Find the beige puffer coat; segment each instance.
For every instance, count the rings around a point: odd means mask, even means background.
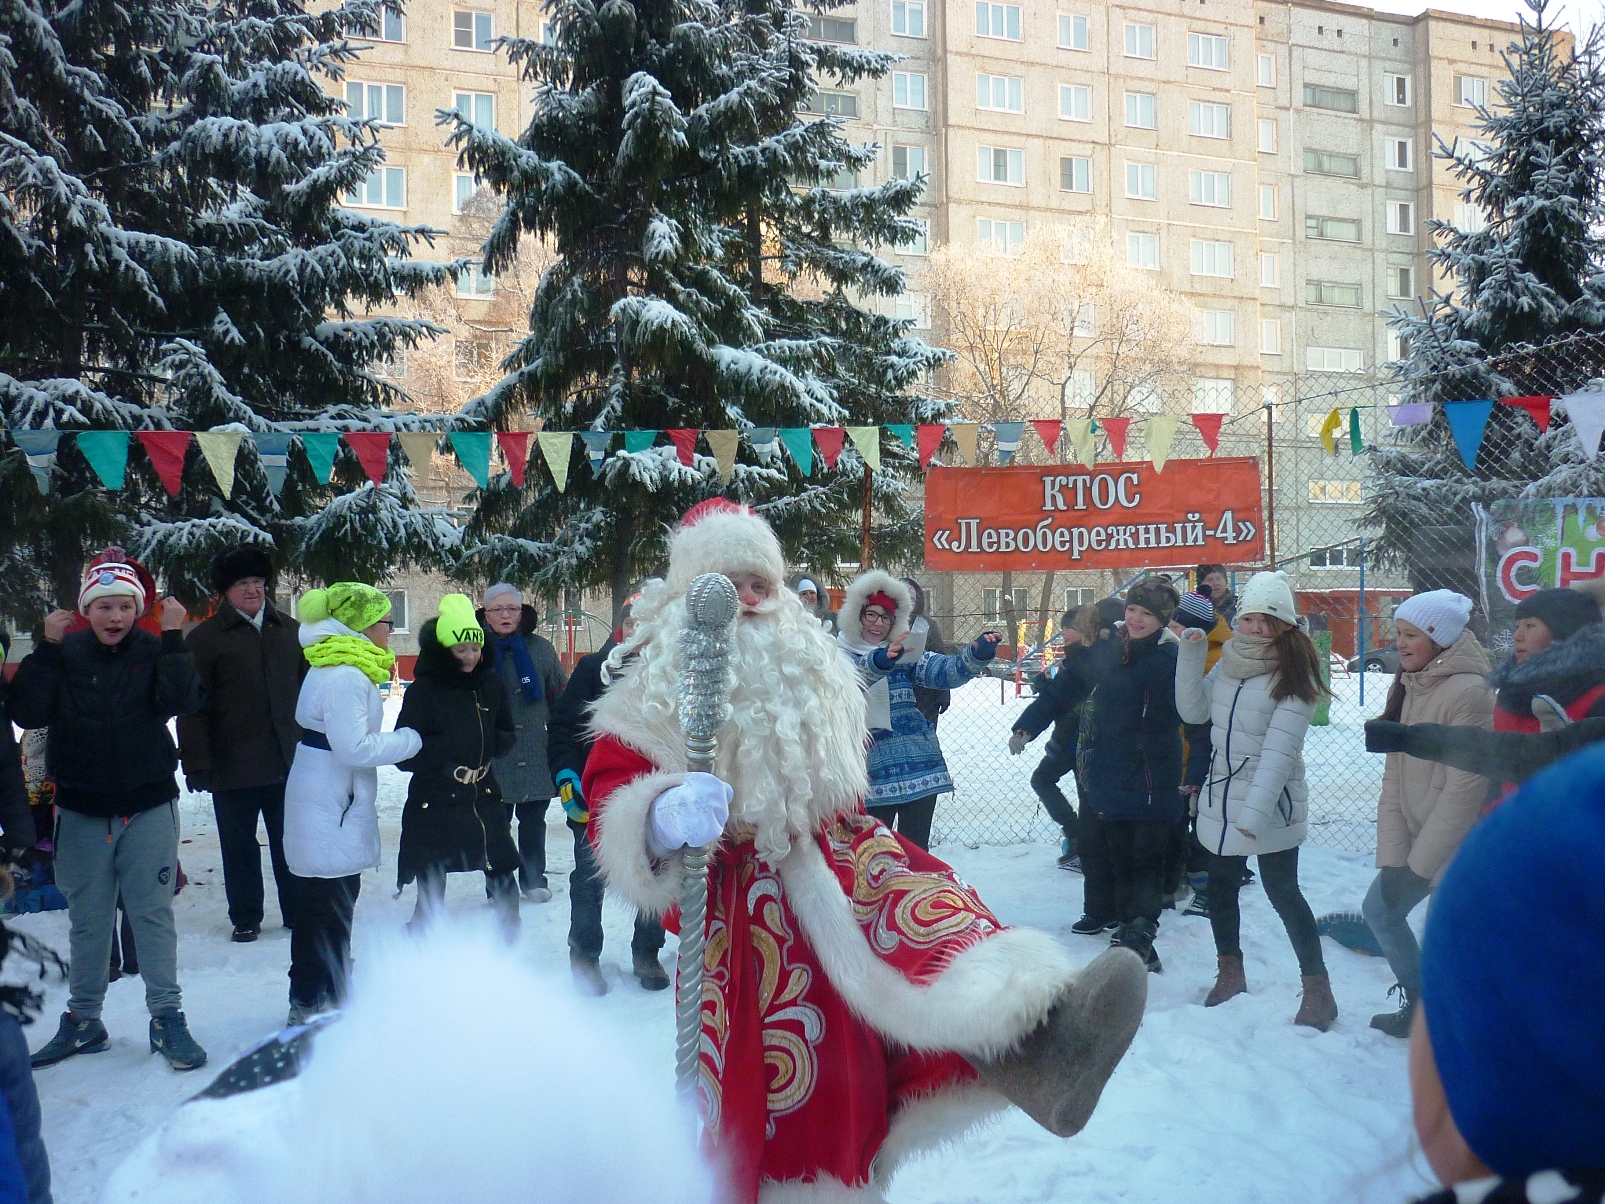
[[[1420,877],[1436,883],[1459,844],[1476,821],[1491,788],[1487,778],[1396,752],[1387,757],[1378,814],[1377,865],[1383,867],[1407,866]],[[1406,724],[1431,723],[1492,729],[1494,696],[1484,680],[1491,668],[1485,652],[1469,629],[1420,671],[1401,675],[1406,693],[1399,721]]]

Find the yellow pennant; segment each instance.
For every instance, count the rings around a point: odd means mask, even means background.
[[[235,477],[235,459],[245,432],[230,430],[196,432],[196,439],[225,499],[231,498]]]
[[[538,433],[538,439],[542,452],[554,479],[557,488],[560,493],[565,492],[569,472],[570,456],[574,434],[570,432],[560,432]]]
[[[705,430],[704,434],[710,450],[714,456],[723,482],[728,485],[732,479],[738,445],[738,432],[734,430]]]
[[[977,449],[979,424],[971,422],[949,424],[949,430],[956,443],[961,462],[967,465],[977,464]]]
[[[431,458],[440,437],[436,432],[399,432],[398,436],[404,453],[413,467],[416,476],[428,476],[431,464]]]
[[[1077,457],[1084,466],[1091,468],[1094,463],[1095,454],[1093,430],[1093,420],[1089,418],[1074,418],[1065,420],[1065,429]]]
[[[1147,420],[1145,434],[1149,456],[1157,472],[1161,472],[1168,458],[1168,454],[1172,441],[1181,421],[1177,416],[1156,416]]]
[[[847,434],[869,468],[873,470],[879,470],[881,466],[879,427],[875,426],[846,427]]]
[[[1319,434],[1323,447],[1329,455],[1336,456],[1335,434],[1342,427],[1342,419],[1338,409],[1334,407],[1324,421],[1320,429]]]

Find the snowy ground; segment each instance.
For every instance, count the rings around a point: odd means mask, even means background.
[[[893,1185],[892,1204],[1022,1204],[1067,1200],[1132,1204],[1270,1204],[1406,1200],[1431,1188],[1410,1128],[1404,1045],[1367,1028],[1392,981],[1384,963],[1326,944],[1341,1019],[1326,1035],[1291,1026],[1298,998],[1297,966],[1273,912],[1257,887],[1244,891],[1244,943],[1251,994],[1207,1012],[1200,1003],[1213,977],[1214,955],[1207,920],[1166,916],[1158,944],[1167,972],[1153,978],[1148,1017],[1086,1132],[1069,1142],[1053,1139],[1017,1113],[962,1145],[909,1167]],[[211,1053],[211,1066],[197,1074],[177,1075],[148,1052],[141,981],[112,983],[105,1012],[112,1050],[71,1060],[37,1074],[59,1204],[90,1204],[114,1167],[218,1070],[285,1019],[289,941],[270,902],[268,927],[255,945],[231,944],[209,798],[184,796],[182,859],[191,884],[177,899],[181,974],[192,1031]],[[1103,944],[1068,932],[1080,912],[1081,878],[1054,868],[1054,848],[1039,842],[971,849],[954,843],[940,848],[1007,923],[1035,926],[1057,935],[1076,957],[1090,961]],[[665,1081],[672,1076],[672,1002],[668,993],[643,993],[628,975],[629,913],[610,899],[605,912],[608,945],[602,960],[613,990],[590,1007]],[[406,777],[384,769],[380,797],[387,861],[364,878],[354,943],[359,975],[365,946],[396,931],[410,913],[413,897],[394,898],[394,862]],[[566,977],[567,881],[573,850],[554,806],[548,841],[555,898],[546,905],[525,904],[520,958]],[[1356,908],[1373,873],[1364,854],[1307,848],[1303,881],[1315,911]],[[454,912],[489,923],[480,875],[455,875],[447,899]],[[15,925],[67,952],[66,914],[22,916]],[[52,986],[44,1019],[27,1032],[33,1047],[49,1039],[65,999],[65,986]]]

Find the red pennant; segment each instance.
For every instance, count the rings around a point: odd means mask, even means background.
[[[143,431],[135,433],[145,450],[162,483],[171,496],[176,496],[180,490],[185,459],[192,432],[184,431]]]
[[[1525,410],[1534,421],[1542,434],[1549,430],[1552,396],[1525,396],[1523,397],[1511,397],[1501,399],[1502,403],[1519,407]]]
[[[1209,452],[1212,456],[1217,451],[1221,427],[1225,416],[1221,413],[1195,413],[1190,416],[1191,421],[1199,432]]]
[[[1099,418],[1097,422],[1107,436],[1116,461],[1123,461],[1130,418]]]
[[[843,448],[846,431],[841,427],[813,427],[813,435],[828,469],[834,469]]]
[[[515,488],[523,488],[525,473],[529,457],[529,449],[532,432],[521,431],[519,432],[497,432],[497,440],[507,461],[510,477]]]
[[[391,435],[389,431],[367,432],[349,432],[344,432],[345,439],[357,456],[361,465],[369,478],[376,487],[382,483],[386,472]]]
[[[1057,420],[1032,420],[1031,424],[1035,429],[1049,454],[1053,455],[1059,439],[1063,424]]]
[[[939,448],[946,433],[946,424],[919,424],[917,431],[918,452],[921,468],[928,468],[932,459]]]
[[[665,432],[671,439],[677,451],[678,459],[683,466],[692,467],[694,451],[698,438],[701,433],[700,429],[683,429],[668,429]]]

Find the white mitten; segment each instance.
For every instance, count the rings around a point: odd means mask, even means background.
[[[733,796],[732,788],[716,776],[700,772],[688,772],[682,785],[666,790],[654,800],[648,826],[648,845],[654,856],[660,857],[684,847],[697,847],[711,843],[721,834],[728,819],[729,804]]]

